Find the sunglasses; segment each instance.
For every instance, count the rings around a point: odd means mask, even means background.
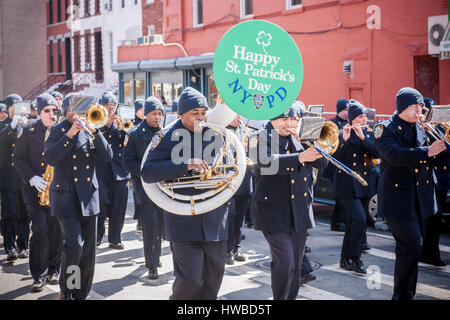
[[[58,109],[56,108],[52,108],[50,109],[43,109],[42,111],[46,113],[50,113],[51,112],[56,113]]]

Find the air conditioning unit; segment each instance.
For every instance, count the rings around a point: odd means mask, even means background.
[[[91,66],[90,63],[85,63],[85,70],[90,70]]]
[[[152,44],[161,44],[163,41],[162,34],[153,34],[155,35],[150,35],[145,38],[148,38],[147,43]]]
[[[442,38],[443,40],[444,35],[449,23],[447,15],[442,15],[438,16],[428,16],[428,53],[431,55],[438,55],[440,52],[440,45]]]

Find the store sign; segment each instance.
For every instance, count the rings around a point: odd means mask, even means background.
[[[285,112],[297,98],[300,91],[303,79],[303,66],[300,52],[296,44],[289,34],[278,26],[270,22],[259,20],[251,20],[239,24],[230,29],[222,38],[217,47],[214,55],[213,68],[214,80],[219,93],[226,104],[233,110],[246,118],[256,120],[265,120],[273,118]]]

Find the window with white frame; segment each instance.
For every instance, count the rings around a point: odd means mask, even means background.
[[[252,17],[253,15],[253,0],[240,0],[240,14],[241,18],[245,18]]]
[[[287,10],[292,9],[301,8],[302,6],[302,0],[286,0],[286,8]]]
[[[146,4],[153,4],[154,2],[154,0],[146,0]]]
[[[193,23],[194,27],[196,27],[203,26],[203,0],[193,0]]]

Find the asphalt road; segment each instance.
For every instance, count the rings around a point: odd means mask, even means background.
[[[392,294],[395,256],[394,251],[395,243],[389,231],[379,231],[369,227],[367,235],[368,242],[372,248],[369,253],[363,254],[362,259],[365,265],[369,267],[369,275],[361,276],[339,268],[339,262],[343,233],[330,231],[329,218],[332,207],[320,205],[314,207],[316,218],[316,228],[310,230],[307,245],[313,249],[308,255],[315,269],[313,273],[317,279],[300,288],[298,299],[317,300],[389,300]],[[97,251],[96,266],[93,286],[89,299],[136,300],[165,300],[169,298],[172,284],[174,280],[172,258],[168,242],[164,241],[161,260],[163,265],[159,270],[160,277],[156,280],[148,280],[144,260],[142,234],[136,231],[136,222],[132,219],[133,203],[129,202],[123,234],[124,251],[109,249],[106,237]],[[219,295],[220,300],[269,300],[273,298],[270,283],[270,271],[267,266],[270,262],[270,254],[268,246],[261,232],[243,226],[245,238],[242,242],[242,252],[247,255],[247,261],[227,266]],[[0,300],[22,299],[31,300],[58,300],[59,287],[49,285],[40,293],[31,293],[32,278],[29,274],[28,259],[19,259],[12,264],[7,262],[2,242],[0,245]],[[416,300],[450,300],[450,266],[440,269],[420,263]],[[441,246],[442,258],[450,261],[450,235],[444,233],[441,237]]]

